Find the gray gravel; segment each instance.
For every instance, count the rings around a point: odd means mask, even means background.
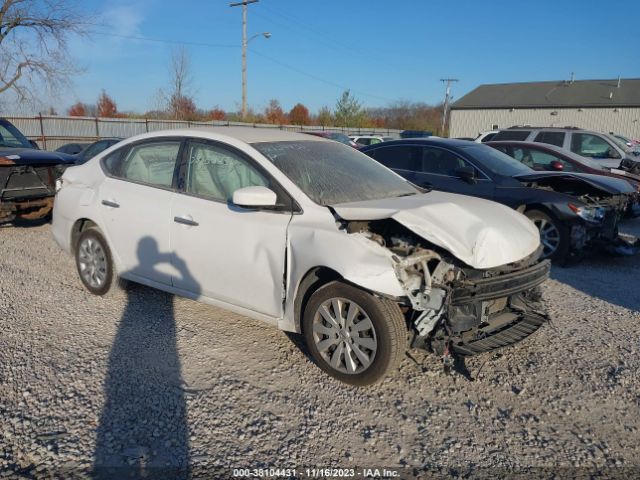
[[[567,472],[599,470],[615,477],[640,473],[640,274],[640,258],[597,257],[565,270],[555,268],[544,289],[554,323],[520,345],[495,354],[472,358],[467,364],[478,380],[471,382],[458,375],[444,376],[437,357],[415,353],[421,367],[405,359],[398,374],[367,390],[344,386],[321,373],[287,335],[251,319],[139,286],[110,298],[93,297],[80,287],[72,259],[62,254],[52,239],[49,225],[30,228],[0,227],[0,477],[88,474],[112,478],[124,477],[125,470],[107,470],[106,465],[127,466],[132,471],[179,478],[188,466],[193,477],[231,477],[233,467],[401,467],[406,477],[438,472],[442,474],[495,473],[505,468],[544,474],[544,468]],[[628,230],[640,235],[640,220],[627,224]]]

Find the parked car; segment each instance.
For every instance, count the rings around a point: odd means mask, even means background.
[[[82,164],[89,160],[99,153],[116,144],[122,140],[122,138],[107,138],[101,139],[88,145],[80,152],[76,155],[76,159],[75,163],[78,165]]]
[[[126,279],[224,308],[265,321],[285,331],[302,333],[310,352],[321,369],[344,382],[359,385],[371,384],[396,367],[408,347],[432,349],[446,360],[489,351],[521,341],[547,322],[538,286],[549,276],[549,262],[539,260],[539,235],[532,223],[519,213],[497,203],[448,193],[423,191],[355,149],[318,137],[277,130],[230,127],[153,132],[131,138],[64,173],[55,204],[52,232],[62,249],[74,255],[81,283],[93,294],[103,295]]]
[[[511,141],[493,141],[486,144],[512,157],[536,171],[577,172],[608,176],[625,180],[632,184],[636,191],[632,196],[629,206],[629,213],[633,216],[640,216],[640,176],[618,169],[607,169],[595,161],[551,144]]]
[[[75,155],[79,153],[89,144],[87,143],[69,143],[59,147],[55,151],[59,153],[64,153],[70,155]]]
[[[312,135],[325,138],[339,142],[352,147],[353,148],[359,149],[363,147],[352,140],[345,134],[337,132],[328,132],[322,131],[320,132],[304,132],[305,134]]]
[[[385,141],[390,141],[395,139],[389,136],[373,135],[350,135],[349,138],[354,142],[360,145],[365,146],[378,143]]]
[[[400,133],[400,137],[403,139],[408,138],[423,138],[432,136],[433,132],[429,131],[419,130],[405,130]]]
[[[498,131],[491,141],[524,141],[544,143],[555,145],[571,151],[579,155],[593,159],[604,167],[615,168],[633,169],[638,160],[631,152],[631,150],[620,145],[618,141],[609,135],[573,127],[560,128],[552,127],[513,127]]]
[[[492,140],[498,132],[498,130],[489,130],[491,131],[480,132],[477,137],[473,140],[478,143],[484,143]]]
[[[25,137],[12,123],[5,119],[0,119],[0,223],[12,222],[15,218],[30,220],[35,220],[47,217],[51,212],[55,191],[55,183],[66,167],[73,164],[73,157],[61,153],[45,151],[34,148],[32,142]]]
[[[618,140],[623,143],[626,147],[631,148],[632,148],[636,147],[640,145],[640,140],[634,140],[622,135],[614,133],[615,132],[609,132],[610,135]]]
[[[580,258],[586,247],[601,246],[622,253],[634,253],[638,246],[619,237],[617,227],[629,201],[629,195],[636,192],[627,181],[595,175],[568,173],[537,172],[508,156],[486,145],[466,141],[443,139],[415,139],[383,143],[363,148],[363,152],[392,169],[418,186],[490,199],[522,211],[538,227],[543,247],[542,256],[566,264],[568,260]]]

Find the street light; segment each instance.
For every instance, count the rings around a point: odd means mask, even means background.
[[[234,3],[229,3],[230,7],[242,6],[242,119],[246,118],[247,110],[247,89],[246,56],[247,44],[256,37],[263,36],[267,39],[271,37],[271,32],[265,32],[256,34],[247,40],[247,6],[252,3],[256,3],[260,0],[244,0]]]
[[[243,25],[243,35],[242,58],[242,118],[245,119],[247,114],[247,76],[246,53],[248,43],[258,37],[262,36],[266,39],[268,39],[272,36],[270,32],[264,32],[256,34],[252,36],[246,41],[246,22]]]

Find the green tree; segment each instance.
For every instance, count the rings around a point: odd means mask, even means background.
[[[366,121],[366,113],[358,100],[351,94],[350,90],[345,90],[336,104],[334,116],[336,126],[345,127],[359,127]]]
[[[317,115],[315,119],[315,122],[322,126],[331,126],[333,123],[333,115],[330,108],[325,106],[319,110]]]

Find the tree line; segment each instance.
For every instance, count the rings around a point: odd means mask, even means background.
[[[304,103],[297,103],[286,111],[277,99],[272,99],[263,110],[250,109],[245,118],[239,112],[225,111],[218,107],[203,109],[196,105],[192,86],[193,78],[190,56],[184,47],[173,50],[169,63],[169,82],[155,93],[153,108],[146,112],[122,112],[118,108],[115,100],[103,89],[94,105],[78,101],[69,107],[66,113],[72,116],[133,117],[186,120],[224,120],[257,123],[354,127],[369,127],[428,130],[438,132],[442,113],[442,105],[430,105],[419,102],[399,101],[383,107],[372,108],[364,106],[349,89],[344,91],[333,107],[324,106],[313,114]],[[52,92],[69,84],[81,71],[70,58],[68,44],[71,35],[87,36],[90,32],[91,21],[82,11],[80,0],[0,0],[0,94],[12,92],[15,98],[21,102],[33,101],[46,92]],[[47,113],[56,114],[52,107]]]

